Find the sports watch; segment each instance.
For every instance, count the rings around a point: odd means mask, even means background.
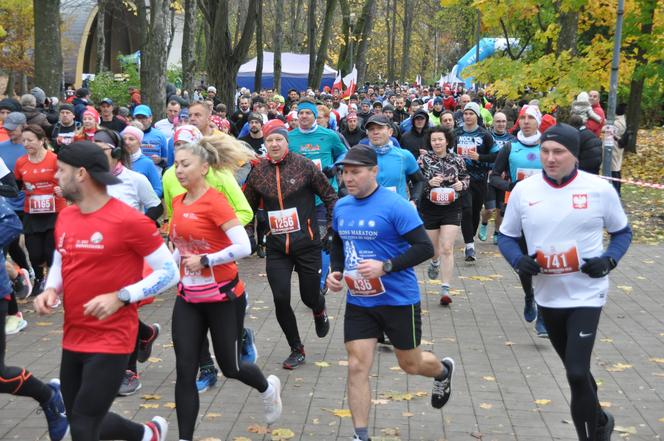
[[[207,255],[202,255],[200,258],[200,263],[203,267],[208,268],[210,267],[210,264],[209,259]]]
[[[383,270],[385,273],[389,273],[392,271],[393,267],[392,261],[389,259],[383,262]]]
[[[119,300],[123,302],[125,306],[129,305],[131,303],[130,300],[130,292],[123,288],[119,291],[118,292],[117,296]]]

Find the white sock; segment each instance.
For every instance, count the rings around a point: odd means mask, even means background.
[[[270,383],[268,381],[268,387],[265,391],[261,393],[261,397],[265,399],[265,398],[269,398],[274,394],[275,390],[274,386]]]
[[[470,242],[472,243],[468,243],[465,245],[466,249],[474,249],[474,242]]]
[[[144,432],[143,436],[142,441],[151,441],[153,437],[153,432],[151,428],[149,426],[145,425],[144,426]]]

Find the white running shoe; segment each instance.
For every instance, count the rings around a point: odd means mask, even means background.
[[[278,377],[274,375],[270,375],[267,379],[268,384],[273,387],[273,392],[269,396],[263,397],[265,416],[267,424],[271,424],[277,421],[280,417],[282,412],[281,387],[281,383]]]
[[[163,417],[159,416],[154,416],[150,422],[146,424],[152,431],[153,435],[151,441],[165,441],[167,438],[168,427],[168,423]]]

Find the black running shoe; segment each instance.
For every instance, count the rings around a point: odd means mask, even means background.
[[[157,322],[151,325],[153,332],[150,338],[146,340],[140,340],[139,345],[137,357],[138,362],[144,363],[150,356],[152,351],[152,347],[154,342],[160,334],[160,326]]]
[[[447,374],[445,378],[441,380],[435,379],[434,378],[431,400],[432,407],[439,409],[443,407],[448,401],[451,395],[451,385],[454,369],[454,360],[450,357],[446,357],[442,360],[442,364],[447,368]]]
[[[596,437],[597,441],[610,441],[612,432],[613,432],[614,428],[615,421],[613,415],[607,411],[603,411],[606,417],[606,421],[603,425],[598,425],[596,431]]]
[[[289,357],[282,364],[283,368],[289,370],[293,370],[297,368],[301,365],[305,364],[305,354],[302,346],[297,349],[293,349]]]
[[[325,309],[318,313],[314,313],[314,318],[317,337],[321,338],[325,337],[328,333],[330,328],[329,319]]]

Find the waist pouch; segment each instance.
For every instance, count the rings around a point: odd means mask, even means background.
[[[189,303],[207,303],[233,301],[237,296],[233,290],[237,285],[239,281],[239,274],[236,274],[235,278],[230,281],[219,283],[212,283],[205,285],[186,287],[182,283],[178,283],[178,294],[183,297],[183,299]]]

